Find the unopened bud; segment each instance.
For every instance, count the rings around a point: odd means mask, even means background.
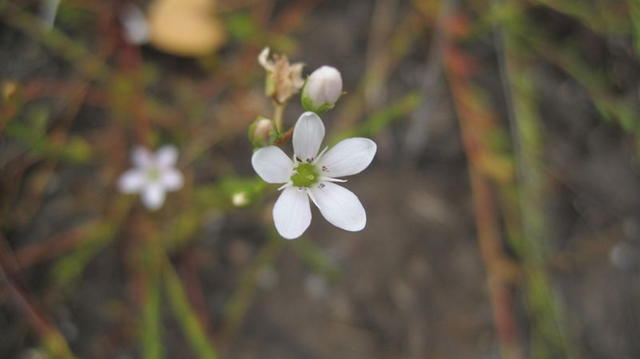
[[[263,117],[259,116],[249,127],[249,132],[248,134],[250,142],[256,147],[263,147],[271,145],[277,137],[277,133],[273,121]]]
[[[336,68],[328,66],[322,66],[314,71],[308,78],[304,86],[301,99],[302,104],[305,110],[320,113],[327,111],[333,108],[336,102],[342,93],[342,80],[340,72]]]
[[[232,200],[232,204],[237,207],[243,207],[249,204],[250,200],[249,196],[246,191],[241,191],[233,194],[231,200]]]

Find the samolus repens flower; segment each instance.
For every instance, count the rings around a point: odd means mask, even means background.
[[[342,93],[342,80],[340,72],[336,68],[329,66],[322,66],[313,72],[307,79],[302,92],[301,101],[305,110],[320,113],[324,112],[333,108],[336,102]]]
[[[262,179],[269,183],[284,184],[278,189],[283,190],[273,207],[273,217],[276,229],[283,238],[292,239],[301,236],[311,223],[311,213],[309,199],[317,206],[325,219],[335,226],[348,231],[360,231],[366,226],[366,212],[357,196],[347,189],[334,182],[347,182],[338,178],[356,174],[364,170],[373,160],[377,147],[374,141],[366,138],[351,138],[343,140],[330,149],[325,148],[319,152],[325,133],[323,122],[318,115],[312,112],[304,112],[295,125],[292,138],[294,154],[291,160],[279,147],[273,146],[263,147],[254,153],[251,160],[253,168]]]
[[[119,179],[118,186],[121,192],[126,193],[140,193],[143,204],[149,209],[154,210],[159,209],[164,202],[167,191],[175,191],[181,188],[183,184],[183,177],[180,171],[175,168],[178,152],[174,146],[167,145],[160,148],[157,152],[153,153],[143,147],[135,147],[132,152],[132,160],[134,168],[130,169],[121,175]]]

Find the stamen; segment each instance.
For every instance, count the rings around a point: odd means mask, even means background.
[[[279,191],[292,186],[292,182],[290,181],[286,183],[281,186],[277,189]]]
[[[328,149],[328,146],[325,146],[323,150],[317,155],[313,163],[315,164],[317,162],[321,159],[324,154]]]
[[[321,178],[320,176],[320,181],[333,182],[341,182],[339,183],[347,182],[347,180],[343,179],[328,177],[326,177],[322,176]]]

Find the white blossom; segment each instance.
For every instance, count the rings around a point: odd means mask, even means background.
[[[183,177],[180,171],[175,168],[178,155],[178,150],[173,146],[167,145],[160,148],[157,152],[153,153],[143,147],[137,146],[132,152],[132,160],[134,167],[121,175],[119,179],[118,186],[121,192],[126,193],[140,193],[143,204],[149,209],[154,210],[159,209],[164,202],[167,191],[175,191],[180,189],[183,184]]]
[[[252,155],[252,166],[261,178],[269,183],[284,184],[280,187],[281,193],[273,208],[273,218],[277,230],[283,238],[292,239],[299,237],[308,227],[311,221],[310,199],[319,209],[324,218],[335,226],[348,231],[360,231],[366,226],[366,212],[356,195],[347,189],[335,183],[347,181],[337,178],[356,174],[364,170],[373,160],[377,147],[374,141],[366,138],[351,138],[343,140],[333,147],[319,152],[325,133],[323,122],[318,115],[312,112],[305,112],[300,117],[295,126],[292,139],[295,156],[291,159],[277,146],[262,147]]]

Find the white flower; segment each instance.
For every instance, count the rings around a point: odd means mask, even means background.
[[[127,4],[119,15],[122,22],[124,36],[127,41],[132,44],[137,45],[146,44],[149,40],[149,26],[144,13],[140,8],[132,4]]]
[[[320,113],[333,108],[336,102],[342,93],[342,79],[340,73],[336,68],[328,66],[322,66],[314,71],[308,78],[303,89],[302,96],[302,104],[305,110]]]
[[[143,204],[150,210],[155,210],[160,208],[164,202],[166,191],[175,191],[181,188],[183,184],[183,175],[174,167],[177,159],[178,153],[177,149],[173,146],[168,145],[160,148],[157,152],[153,153],[142,147],[136,147],[132,152],[132,160],[134,167],[120,176],[118,186],[121,192],[126,193],[140,193],[141,195]]]
[[[322,120],[314,112],[305,112],[299,118],[294,129],[292,142],[295,153],[292,160],[279,148],[275,146],[263,147],[252,155],[252,166],[261,178],[269,183],[282,183],[280,195],[273,208],[273,218],[277,230],[283,238],[292,239],[299,237],[310,226],[311,216],[309,197],[313,201],[327,221],[338,227],[348,231],[358,231],[364,229],[366,222],[366,213],[357,196],[350,191],[334,182],[347,182],[337,178],[356,174],[364,170],[372,161],[377,148],[375,142],[366,138],[353,138],[345,139],[329,150],[325,149],[318,154],[325,132]]]

